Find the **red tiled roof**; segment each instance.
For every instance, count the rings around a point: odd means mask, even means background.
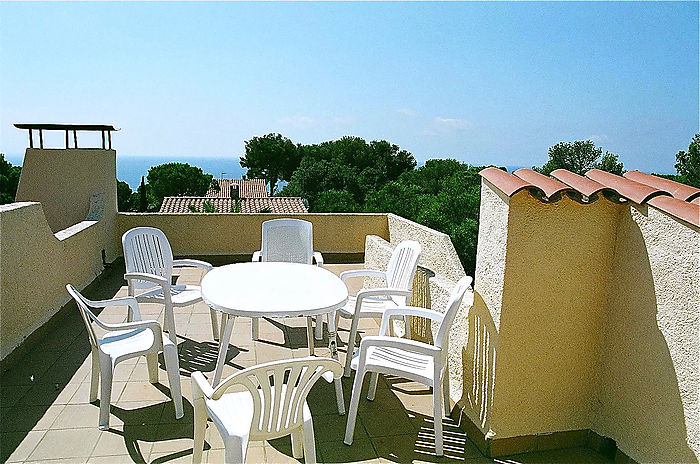
[[[266,197],[262,198],[240,198],[240,213],[258,213],[263,209],[268,209],[273,213],[304,213],[308,212],[306,207],[300,197]],[[191,212],[190,205],[197,209],[197,212],[204,212],[203,204],[208,201],[215,208],[217,213],[231,213],[234,202],[231,198],[219,197],[165,197],[160,209],[159,213],[187,213]]]
[[[545,194],[548,199],[559,193],[571,190],[571,188],[565,184],[557,180],[534,171],[530,169],[519,169],[513,173],[514,175],[540,188]]]
[[[696,198],[700,197],[700,189],[683,184],[672,180],[659,177],[634,170],[626,173],[623,176],[628,179],[651,186],[652,187],[663,190],[679,200],[690,201]]]
[[[219,191],[211,189],[206,193],[206,197],[213,198],[230,198],[230,187],[233,185],[237,185],[239,189],[239,198],[249,198],[254,197],[256,198],[269,196],[266,187],[265,179],[233,179],[227,178],[225,179],[215,179],[218,183],[220,187]]]
[[[496,168],[490,167],[481,171],[479,175],[510,197],[519,191],[526,189],[536,196],[547,201],[558,201],[560,193],[574,193],[581,194],[589,198],[602,191],[608,191],[638,204],[648,203],[654,207],[700,228],[700,189],[637,171],[628,172],[624,177],[596,169],[588,171],[584,177],[563,169],[554,170],[549,177],[528,169],[519,169],[514,175]]]

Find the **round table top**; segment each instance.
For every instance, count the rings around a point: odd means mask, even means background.
[[[201,291],[203,300],[213,309],[233,315],[251,317],[281,317],[308,316],[327,313],[343,306],[348,298],[348,291],[341,279],[331,272],[315,265],[277,262],[249,262],[222,266],[211,270],[202,278]]]

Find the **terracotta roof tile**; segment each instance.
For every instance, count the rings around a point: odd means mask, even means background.
[[[479,174],[495,186],[509,197],[510,197],[519,191],[525,188],[533,187],[533,185],[514,175],[500,169],[493,167],[482,169]]]
[[[514,175],[535,186],[542,190],[548,199],[549,199],[555,195],[572,189],[565,184],[557,180],[537,172],[530,169],[523,168],[514,172]]]
[[[664,191],[611,173],[596,169],[592,169],[586,173],[587,177],[617,191],[622,196],[636,203],[641,204],[647,201],[651,198],[657,195],[667,195]]]
[[[691,201],[691,203],[700,205],[700,197],[698,197],[694,199]]]
[[[668,196],[663,195],[651,198],[648,202],[651,205],[669,214],[685,221],[697,227],[700,227],[700,204],[696,204],[691,202],[686,202],[682,200]]]
[[[206,197],[215,198],[221,197],[224,198],[230,198],[230,187],[233,185],[239,185],[239,198],[247,198],[254,197],[256,198],[269,196],[264,179],[236,179],[226,178],[224,179],[216,179],[220,187],[219,191],[211,189],[206,193]]]
[[[300,197],[263,197],[259,198],[241,198],[240,203],[240,213],[258,213],[263,209],[269,208],[272,213],[306,213],[307,209]],[[209,202],[220,213],[226,213],[231,212],[234,202],[231,198],[219,197],[165,197],[159,212],[164,213],[187,213],[191,212],[190,205],[196,208],[198,212],[203,212],[203,206],[204,202]]]
[[[671,180],[634,170],[624,174],[625,178],[662,190],[670,194],[675,198],[685,201],[690,201],[700,196],[700,189],[693,187]]]
[[[590,197],[602,191],[606,190],[615,191],[595,181],[580,175],[564,169],[557,169],[551,173],[551,176],[568,185],[586,197]]]

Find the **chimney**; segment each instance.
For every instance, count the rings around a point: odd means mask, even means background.
[[[230,197],[235,201],[239,200],[239,186],[235,184],[232,184],[230,187]]]

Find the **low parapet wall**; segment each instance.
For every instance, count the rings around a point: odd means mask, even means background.
[[[375,235],[388,239],[389,233],[386,214],[362,213],[261,214],[228,213],[119,213],[116,220],[115,247],[121,250],[121,236],[129,229],[139,226],[159,227],[165,233],[176,255],[221,255],[239,255],[250,254],[260,249],[262,222],[272,219],[290,217],[306,220],[312,222],[314,235],[314,249],[323,253],[352,254],[363,254],[366,235]]]
[[[49,320],[70,299],[64,287],[69,282],[79,288],[83,288],[102,272],[102,251],[104,247],[104,224],[96,216],[53,234],[49,226],[40,203],[32,202],[19,202],[0,206],[0,359],[5,359],[24,339]]]

